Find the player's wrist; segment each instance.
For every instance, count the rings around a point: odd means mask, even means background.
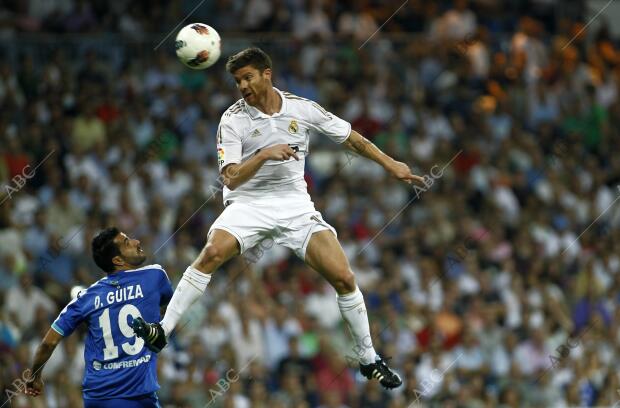
[[[254,154],[254,156],[258,158],[258,159],[262,161],[266,161],[267,159],[265,151],[261,149],[257,149]]]
[[[386,171],[391,173],[393,172],[395,168],[396,160],[386,155],[385,155],[384,159],[380,161],[379,162],[379,163]]]

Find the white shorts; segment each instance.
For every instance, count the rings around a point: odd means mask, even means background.
[[[323,220],[321,213],[314,208],[314,204],[308,200],[299,200],[284,199],[280,200],[262,200],[250,203],[234,202],[228,205],[211,226],[209,234],[215,229],[220,229],[228,232],[236,238],[239,244],[241,254],[260,245],[264,248],[270,248],[274,243],[292,249],[298,257],[304,260],[308,243],[313,233],[324,230],[330,230],[337,236],[336,230]],[[266,241],[272,241],[269,245]]]

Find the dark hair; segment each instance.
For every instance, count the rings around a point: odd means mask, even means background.
[[[226,70],[232,74],[241,68],[249,65],[257,69],[261,72],[268,68],[272,69],[272,61],[268,54],[267,54],[258,47],[252,47],[243,50],[229,57],[226,64]]]
[[[110,227],[103,230],[93,238],[91,245],[94,262],[98,265],[97,266],[107,273],[113,272],[115,269],[112,259],[116,256],[120,255],[120,251],[118,247],[114,242],[115,237],[120,233],[119,229],[115,227]]]

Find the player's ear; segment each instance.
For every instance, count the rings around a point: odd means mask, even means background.
[[[118,255],[112,258],[112,263],[117,266],[121,266],[124,265],[124,262],[120,255],[119,257]]]
[[[265,68],[262,73],[263,74],[263,78],[271,80],[272,78],[272,69],[270,68]]]

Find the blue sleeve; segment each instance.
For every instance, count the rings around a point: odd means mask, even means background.
[[[173,289],[170,281],[165,271],[162,268],[162,272],[160,278],[160,288],[159,286],[160,294],[160,307],[168,304],[173,294]]]
[[[52,328],[57,332],[63,336],[66,337],[70,335],[84,319],[84,315],[82,312],[81,307],[83,296],[81,296],[74,299],[66,305],[52,324]]]

